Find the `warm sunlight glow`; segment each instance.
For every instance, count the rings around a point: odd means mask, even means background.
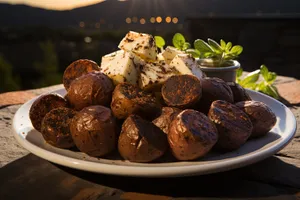
[[[176,24],[178,23],[178,18],[176,17],[175,16],[172,20],[173,23]]]
[[[133,17],[132,20],[133,23],[135,23],[139,20],[138,19],[137,17]]]
[[[155,21],[156,21],[154,17],[151,17],[150,20],[151,23],[155,23]]]
[[[49,9],[61,10],[72,9],[78,7],[86,6],[89,5],[105,1],[105,0],[62,0],[0,0],[0,2],[5,2],[13,4],[26,4],[32,6],[44,8]]]
[[[81,28],[85,27],[85,23],[84,22],[80,22],[79,25]]]
[[[126,23],[130,24],[131,22],[131,18],[127,17],[125,21],[126,21]]]
[[[169,17],[166,17],[165,21],[167,22],[165,23],[170,23],[172,19],[170,19],[172,18],[168,16]]]
[[[161,23],[162,21],[162,19],[159,15],[157,18],[156,16],[156,21],[157,23]]]
[[[147,21],[143,18],[140,19],[140,24],[145,24],[146,22]]]

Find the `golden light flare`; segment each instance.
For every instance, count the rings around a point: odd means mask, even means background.
[[[140,24],[145,24],[146,22],[147,21],[143,18],[140,19]]]
[[[177,17],[174,17],[172,20],[173,23],[176,24],[177,24],[179,20],[178,19]]]
[[[156,19],[155,21],[155,17],[151,17],[150,20],[151,23],[155,23]]]
[[[166,23],[170,23],[172,20],[170,16],[169,16],[165,18]]]
[[[138,19],[137,17],[133,17],[132,20],[133,23],[135,23],[139,20]]]
[[[131,18],[127,17],[125,21],[126,21],[127,24],[130,24],[131,22]]]
[[[157,18],[156,16],[156,21],[157,23],[161,23],[162,21],[162,19],[159,15]]]

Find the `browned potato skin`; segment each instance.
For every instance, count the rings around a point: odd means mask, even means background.
[[[253,125],[253,128],[252,133],[250,137],[252,138],[261,137],[267,134],[275,125],[277,121],[276,116],[272,111],[265,103],[257,101],[243,101],[236,104],[236,105],[248,115]]]
[[[226,83],[226,82],[221,79],[215,77],[211,78],[207,77],[202,80],[202,97],[199,103],[199,111],[204,112],[202,113],[207,114],[213,101],[218,100],[224,100],[230,103],[234,103],[233,94],[230,88]]]
[[[51,144],[53,146],[60,148],[70,148],[74,146],[74,144],[70,131],[70,125],[72,118],[76,115],[76,111],[73,110],[68,108],[60,107],[61,108],[56,108],[47,113],[43,119],[42,124],[41,132],[43,136],[47,143]]]
[[[216,143],[218,139],[218,135],[217,130],[214,124],[202,113],[195,110],[190,109],[186,109],[179,113],[172,122],[170,128],[168,136],[168,141],[171,148],[172,153],[176,159],[183,161],[194,160],[201,157],[205,156],[212,148]]]
[[[65,70],[63,76],[63,84],[66,90],[68,90],[70,86],[72,81],[81,76],[93,71],[100,71],[100,68],[97,63],[91,60],[85,59],[80,59],[76,61],[75,61],[68,66]]]
[[[219,136],[218,143],[217,141],[216,147],[222,150],[229,151],[237,149],[243,145],[247,140],[250,136],[253,128],[250,118],[240,109],[235,105],[230,103],[223,100],[215,100],[212,104],[208,114],[209,119],[214,122],[218,130]]]
[[[110,109],[106,107],[97,105],[99,106],[90,106],[83,109],[75,115],[71,123],[70,129],[71,131],[72,137],[76,146],[80,151],[85,153],[91,156],[97,157],[101,157],[113,151],[116,147],[116,134],[117,128],[116,121]]]
[[[168,145],[166,134],[163,133],[160,129],[150,122],[143,119],[137,115],[130,115],[123,123],[121,132],[118,143],[118,149],[120,154],[124,159],[132,162],[136,162],[145,163],[153,161],[160,157],[166,152]]]
[[[119,119],[125,119],[131,114],[136,114],[146,119],[150,119],[154,118],[158,116],[161,110],[161,106],[157,100],[156,100],[155,96],[151,94],[141,90],[138,86],[128,83],[124,82],[117,85],[113,92],[111,106],[114,115]]]
[[[202,96],[202,85],[199,79],[196,77],[192,75],[176,75],[171,77],[163,84],[161,92],[162,96],[166,104],[171,107],[175,107],[183,109],[192,107],[193,106],[199,101]]]
[[[62,107],[67,107],[67,101],[61,96],[57,94],[51,93],[50,94],[46,94],[41,96],[35,100],[31,107],[29,111],[29,117],[31,121],[33,126],[36,130],[41,131],[41,127],[42,121],[45,115],[53,109],[55,108]]]
[[[171,107],[163,107],[162,110],[161,115],[157,118],[152,121],[154,125],[155,124],[158,127],[166,134],[168,134],[170,125],[172,121],[182,110],[181,110],[177,108]]]
[[[110,104],[114,87],[113,82],[104,74],[100,72],[91,72],[78,78],[72,82],[69,89],[67,94],[67,98],[72,108],[76,110],[80,110],[86,107],[94,105],[100,105],[107,106]]]
[[[242,86],[237,83],[233,82],[228,82],[230,83],[227,83],[230,87],[233,94],[234,103],[235,103],[242,101],[247,101],[252,100],[248,93],[246,91]]]

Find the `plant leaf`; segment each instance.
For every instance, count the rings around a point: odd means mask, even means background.
[[[277,74],[274,72],[270,72],[269,71],[268,76],[266,81],[270,84],[272,84],[275,80],[277,78]]]
[[[200,56],[200,52],[196,49],[187,49],[186,52],[190,54],[195,58],[199,58]]]
[[[165,45],[165,40],[160,36],[155,36],[154,39],[155,37],[155,42],[157,47],[159,48],[163,48]]]
[[[243,47],[239,45],[235,45],[235,47],[234,45],[230,51],[231,54],[238,55],[242,53],[243,49]]]
[[[241,67],[237,69],[236,74],[237,79],[238,78],[242,76],[243,70]]]
[[[246,84],[242,87],[254,90],[257,88],[257,84],[254,82],[250,82]]]
[[[225,50],[226,48],[226,52],[230,52],[231,46],[232,48],[232,43],[230,42],[229,41],[226,45]]]
[[[195,39],[194,45],[195,49],[196,49],[200,52],[202,53],[211,52],[211,53],[214,52],[212,48],[204,41],[201,39],[197,39],[196,41]]]
[[[208,38],[208,43],[215,52],[219,54],[223,53],[223,51],[221,47],[217,42],[212,39]]]
[[[184,44],[185,44],[185,40],[184,36],[180,33],[176,33],[173,37],[172,42],[174,47],[175,47],[180,50],[183,50]]]
[[[189,44],[191,43],[185,42],[183,46],[183,49],[181,50],[185,50],[189,48],[190,48],[191,45]]]
[[[264,79],[267,81],[268,77],[269,70],[268,69],[265,65],[261,65],[260,70],[261,73]]]
[[[261,70],[256,70],[252,72],[245,76],[245,78],[240,82],[241,86],[245,86],[250,83],[254,83],[259,79],[260,71]]]
[[[276,99],[279,99],[279,95],[276,88],[274,87],[276,86],[270,85],[269,84],[261,91],[264,93]]]
[[[226,49],[226,43],[222,38],[220,41],[221,48],[224,50]]]

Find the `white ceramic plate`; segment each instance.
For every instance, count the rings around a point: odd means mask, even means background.
[[[82,170],[99,173],[119,175],[129,176],[162,177],[199,175],[219,172],[241,167],[251,164],[264,159],[276,153],[289,143],[293,137],[296,131],[296,120],[292,112],[284,105],[278,101],[263,94],[248,90],[248,92],[253,99],[266,103],[273,111],[277,117],[277,122],[274,128],[264,137],[249,141],[238,150],[231,152],[222,154],[210,153],[206,157],[196,161],[184,162],[146,163],[131,163],[123,160],[117,157],[102,159],[90,157],[84,153],[56,148],[46,143],[40,133],[33,128],[29,116],[29,110],[35,98],[22,105],[16,113],[13,120],[14,135],[17,141],[25,148],[34,154],[49,161],[65,166]],[[65,95],[65,90],[61,89],[51,92]]]

